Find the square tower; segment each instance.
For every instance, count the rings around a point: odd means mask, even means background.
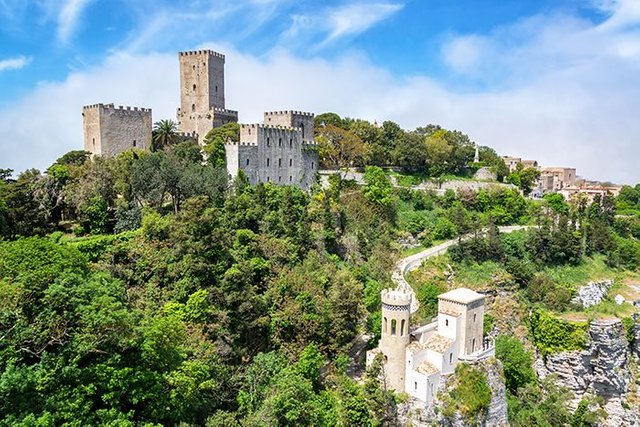
[[[484,303],[485,296],[467,288],[458,288],[438,296],[438,333],[446,337],[454,340],[458,342],[458,356],[464,356],[469,355],[483,349]]]
[[[177,113],[178,124],[182,132],[191,133],[196,132],[201,145],[206,135],[212,128],[231,122],[237,122],[237,111],[227,110],[225,106],[224,83],[224,77],[225,55],[209,50],[179,52],[180,74],[180,106]]]
[[[121,106],[116,108],[113,104],[96,104],[83,107],[83,123],[84,149],[93,155],[108,156],[114,156],[133,148],[145,150],[150,149],[152,140],[152,113],[150,108],[127,107]]]
[[[288,110],[290,111],[273,111],[264,113],[264,124],[272,126],[282,126],[295,128],[302,130],[302,140],[305,142],[313,141],[314,137],[314,113],[295,111]]]

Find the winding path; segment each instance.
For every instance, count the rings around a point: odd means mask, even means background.
[[[413,255],[401,259],[396,265],[392,275],[392,279],[399,290],[403,290],[410,293],[412,298],[411,309],[412,314],[419,308],[419,303],[413,289],[404,276],[409,272],[419,267],[425,259],[444,254],[450,247],[458,242],[458,239],[456,238],[444,242],[438,245],[426,249]],[[528,228],[529,226],[515,225],[517,226],[503,226],[498,228],[501,233],[507,233]],[[462,239],[468,239],[472,235],[465,235]]]

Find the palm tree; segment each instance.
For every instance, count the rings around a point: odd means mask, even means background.
[[[180,141],[176,123],[170,119],[165,119],[154,123],[152,138],[152,151],[161,150]]]

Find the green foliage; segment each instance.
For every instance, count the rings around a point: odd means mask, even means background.
[[[373,203],[381,206],[388,207],[393,204],[393,189],[390,182],[381,168],[370,166],[365,168],[365,172],[364,176],[365,184],[363,192],[365,198]]]
[[[207,155],[208,163],[212,166],[218,168],[223,168],[226,164],[226,160],[225,143],[238,143],[240,138],[240,125],[237,123],[228,123],[218,127],[215,127],[208,132],[204,140],[204,150]]]
[[[444,397],[444,402],[443,415],[450,416],[458,412],[465,418],[469,420],[473,420],[485,415],[491,402],[491,390],[488,385],[487,380],[483,372],[465,363],[458,363],[455,369],[455,384],[449,395]]]
[[[568,389],[558,386],[554,377],[550,376],[541,380],[540,387],[536,384],[529,384],[518,390],[518,394],[514,395],[509,392],[507,395],[509,423],[514,427],[543,426],[569,425],[571,416],[568,410],[568,402],[572,395]]]
[[[533,369],[533,358],[530,352],[527,351],[520,340],[512,336],[501,335],[496,338],[496,356],[503,364],[506,388],[513,394],[517,394],[518,389],[530,384],[535,384],[536,380],[535,372]]]
[[[537,349],[543,355],[553,354],[565,351],[580,350],[584,349],[587,342],[589,326],[589,322],[570,321],[559,318],[548,312],[540,309],[535,309],[528,320],[532,338]]]

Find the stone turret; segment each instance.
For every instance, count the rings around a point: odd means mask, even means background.
[[[410,341],[409,329],[411,298],[411,294],[400,290],[396,290],[386,289],[381,292],[382,308],[382,330],[379,348],[384,355],[386,360],[385,373],[387,386],[399,392],[404,391],[405,377],[405,360],[406,348]]]

